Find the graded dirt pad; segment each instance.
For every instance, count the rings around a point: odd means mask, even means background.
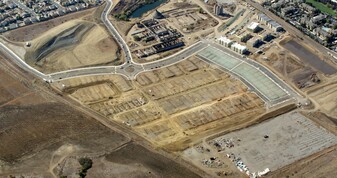
[[[330,116],[335,117],[337,118],[337,98],[336,100],[337,94],[337,84],[336,82],[332,82],[332,83],[325,85],[319,88],[309,92],[309,96],[312,97],[317,104],[317,107],[322,111]]]
[[[31,42],[32,47],[28,48],[24,59],[31,65],[35,67],[42,72],[49,73],[75,68],[100,65],[119,65],[122,61],[119,55],[119,47],[107,31],[102,27],[91,22],[80,20],[74,20],[56,27],[50,30]]]
[[[282,50],[280,52],[280,47],[276,46],[271,46],[270,50],[266,52],[266,56],[268,60],[264,60],[262,59],[258,61],[269,66],[275,71],[281,75],[286,79],[292,82],[297,88],[302,89],[308,88],[318,84],[322,81],[321,80],[318,74],[317,70],[314,69],[310,66],[305,64],[295,57],[291,52]]]
[[[21,42],[30,41],[41,35],[43,33],[57,26],[69,21],[83,17],[92,13],[97,8],[93,8],[91,9],[85,10],[78,12],[73,13],[60,17],[52,19],[47,21],[34,24],[24,27],[13,30],[10,31],[3,34],[5,37],[12,41],[17,42]]]
[[[50,31],[45,33],[36,39],[31,42],[31,48],[28,49],[25,57],[27,63],[32,64],[40,62],[40,60],[44,58],[54,51],[60,48],[70,47],[77,44],[81,41],[82,36],[86,33],[92,28],[94,24],[83,21],[74,21],[63,24],[57,28],[55,28]]]
[[[74,99],[112,120],[128,126],[155,145],[170,150],[180,150],[187,147],[206,135],[233,128],[244,127],[258,120],[260,116],[266,111],[263,101],[256,95],[248,91],[246,86],[237,79],[218,69],[209,67],[207,63],[195,58],[191,58],[175,65],[148,72],[142,73],[138,75],[136,81],[128,81],[124,78],[120,76],[116,77],[98,76],[75,78],[54,83],[54,86],[64,91],[81,91],[80,98],[77,92],[66,92]],[[105,90],[106,94],[102,97],[101,93],[95,91],[104,83],[114,90]]]
[[[231,129],[222,129],[216,134],[209,137],[205,136],[203,140],[196,144],[178,153],[184,159],[190,162],[199,168],[212,175],[216,177],[220,176],[221,177],[232,177],[230,178],[248,177],[245,174],[237,169],[236,166],[222,151],[208,143],[210,140],[241,129],[246,129],[241,126],[237,126],[233,125]],[[283,107],[272,111],[271,111],[264,115],[258,120],[253,120],[254,123],[250,123],[247,120],[246,126],[249,127],[255,124],[259,124],[264,121],[269,119],[272,117],[280,115],[288,112],[294,109],[296,105],[287,105]]]
[[[212,18],[209,14],[205,13],[199,13],[199,11],[200,7],[198,5],[186,3],[174,3],[174,8],[170,9],[166,11],[163,11],[163,14],[167,16],[166,20],[172,25],[174,26],[182,32],[186,34],[194,33],[200,31],[207,29],[209,29],[218,25],[218,21]],[[162,7],[165,8],[166,6]]]

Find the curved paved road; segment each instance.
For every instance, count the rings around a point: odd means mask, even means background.
[[[111,0],[106,0],[106,4],[107,3],[102,14],[101,15],[101,19],[104,24],[110,32],[117,42],[118,42],[125,54],[127,64],[128,63],[133,63],[132,56],[130,50],[125,41],[114,26],[113,26],[111,22],[109,21],[108,16],[111,11],[113,7],[113,4]]]
[[[109,31],[119,44],[124,52],[126,57],[126,62],[119,66],[105,66],[93,67],[74,69],[53,73],[49,74],[45,74],[35,69],[29,65],[22,59],[4,44],[0,42],[0,50],[9,57],[19,66],[25,70],[44,80],[48,82],[53,82],[61,80],[83,76],[93,75],[116,74],[124,76],[130,80],[134,79],[138,74],[142,72],[156,69],[174,64],[189,57],[207,46],[209,42],[199,42],[187,48],[182,51],[171,56],[157,61],[143,64],[137,63],[132,60],[132,56],[129,48],[124,40],[115,27],[111,23],[108,19],[108,15],[112,9],[113,5],[111,0],[106,0],[107,3],[101,16],[103,22]]]
[[[29,65],[22,59],[17,55],[10,49],[0,42],[0,49],[7,55],[19,66],[25,70],[48,82],[53,82],[67,79],[72,78],[84,76],[97,75],[116,74],[124,76],[130,80],[134,79],[139,73],[143,72],[157,69],[163,67],[169,66],[181,61],[191,56],[205,48],[210,45],[211,45],[227,53],[233,53],[229,50],[219,46],[212,41],[207,40],[203,40],[173,55],[163,59],[153,62],[141,64],[133,62],[130,51],[124,40],[108,19],[108,15],[112,8],[112,4],[111,0],[107,0],[107,4],[101,17],[103,22],[122,48],[125,53],[126,57],[126,61],[123,65],[117,66],[105,66],[82,68],[69,70],[50,74],[44,74],[35,69]],[[256,65],[266,73],[270,77],[277,81],[274,74],[261,65],[253,63]]]
[[[20,67],[25,70],[46,81],[52,81],[51,77],[48,75],[46,75],[39,71],[29,65],[15,53],[4,44],[0,42],[0,49],[5,55],[9,57]]]
[[[116,74],[122,75],[131,80],[135,78],[139,73],[156,69],[174,64],[189,57],[190,56],[199,51],[208,45],[204,42],[199,42],[189,47],[182,51],[164,59],[153,62],[143,64],[134,62],[129,48],[125,41],[121,36],[117,30],[108,19],[108,15],[112,9],[113,5],[111,0],[107,0],[106,6],[101,16],[101,19],[109,31],[116,40],[121,47],[125,54],[126,58],[126,63],[119,66],[108,66],[92,67],[69,70],[50,74],[49,74],[52,82],[82,76],[93,75]]]
[[[185,59],[193,55],[204,48],[208,46],[209,42],[199,42],[182,51],[166,58],[153,62],[143,64],[133,63],[125,63],[120,66],[107,66],[93,67],[74,69],[55,73],[49,74],[53,82],[54,81],[58,81],[81,76],[95,75],[114,74],[118,74],[124,76],[130,80],[134,79],[139,73],[156,69],[167,66],[172,65]]]

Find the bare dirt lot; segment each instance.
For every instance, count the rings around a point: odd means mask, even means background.
[[[110,35],[101,27],[91,22],[79,20],[74,20],[56,27],[40,36],[31,42],[32,47],[28,48],[24,59],[31,65],[35,67],[42,72],[49,73],[81,67],[101,65],[119,65],[122,61],[119,55],[119,47]]]
[[[179,29],[182,32],[186,34],[194,33],[207,29],[209,29],[218,25],[218,21],[214,19],[209,15],[206,13],[200,13],[199,11],[200,7],[199,6],[195,4],[183,3],[173,3],[174,7],[163,12],[164,15],[168,16],[167,21],[172,25]],[[165,6],[161,8],[165,10]]]
[[[309,96],[313,98],[318,109],[332,117],[333,117],[337,118],[337,85],[336,81],[332,81],[320,87],[315,88],[312,90],[308,92]]]
[[[259,62],[263,63],[271,67],[275,71],[291,82],[295,86],[300,89],[305,89],[311,87],[320,83],[321,81],[320,73],[316,70],[300,61],[300,60],[290,52],[285,50],[278,46],[272,45],[265,54],[267,59],[260,59]]]
[[[107,177],[111,176],[110,172],[105,170],[115,170],[122,166],[127,167],[132,167],[132,169],[124,169],[124,171],[114,172],[116,177],[125,177],[126,174],[130,177],[139,177],[149,176],[149,172],[153,172],[154,177],[162,177],[166,173],[170,172],[173,177],[199,177],[199,176],[169,159],[156,153],[153,153],[141,146],[130,143],[128,138],[105,126],[89,116],[83,114],[72,107],[64,103],[62,99],[49,92],[43,87],[38,87],[39,83],[27,80],[30,76],[23,73],[10,73],[14,70],[6,64],[3,59],[0,59],[1,64],[0,73],[0,87],[1,89],[0,98],[6,98],[1,100],[0,111],[0,177],[6,177],[10,175],[20,176],[43,177],[77,176],[79,167],[77,159],[81,157],[88,157],[92,158],[94,167],[89,170],[90,177]],[[138,158],[130,161],[131,157],[125,157],[119,154],[121,150],[124,155],[132,155]],[[99,167],[94,164],[102,165],[100,161],[106,159],[105,167]],[[72,159],[75,159],[74,165],[67,162]],[[119,159],[114,161],[114,155]],[[112,155],[105,159],[105,155]],[[94,172],[100,172],[99,176]],[[18,76],[22,80],[17,80]],[[118,165],[113,163],[118,161]],[[137,175],[132,173],[137,171]],[[6,85],[10,84],[10,88]]]
[[[53,85],[57,87],[79,102],[100,113],[111,120],[130,127],[138,133],[150,141],[154,145],[171,150],[180,150],[185,148],[205,135],[222,130],[230,129],[233,127],[242,127],[257,120],[266,111],[263,101],[255,94],[247,91],[247,87],[243,85],[240,81],[217,69],[211,68],[208,64],[193,57],[189,60],[186,60],[178,64],[138,75],[136,81],[128,81],[120,76],[96,76],[76,78],[62,81]],[[98,91],[105,91],[105,95]]]
[[[104,5],[99,7],[71,14],[44,22],[17,29],[4,34],[6,38],[1,40],[21,57],[25,59],[27,63],[44,73],[51,73],[76,68],[103,65],[121,65],[124,61],[124,57],[120,52],[120,48],[109,32],[105,28],[102,24],[100,17],[104,7]],[[29,42],[31,46],[27,47],[25,42]]]
[[[294,54],[305,63],[310,65],[314,68],[318,70],[322,73],[326,75],[331,75],[336,74],[337,70],[334,65],[329,64],[332,61],[328,61],[322,60],[322,56],[317,55],[317,51],[315,51],[308,47],[307,44],[302,44],[296,40],[292,40],[288,41],[285,40],[280,42],[280,46],[281,45],[286,49],[290,51]]]

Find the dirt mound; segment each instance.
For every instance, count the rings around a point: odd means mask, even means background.
[[[119,65],[123,63],[122,57],[120,53],[120,48],[114,39],[110,36],[109,32],[102,27],[94,23],[82,20],[74,20],[58,26],[50,30],[31,42],[31,47],[27,49],[25,57],[26,62],[40,71],[46,73],[50,73],[77,68],[104,65]]]
[[[79,43],[81,40],[83,35],[91,29],[94,25],[94,24],[86,22],[71,22],[69,23],[68,23],[58,27],[64,29],[57,32],[54,30],[46,33],[39,38],[33,41],[31,50],[28,51],[25,57],[26,57],[26,62],[27,62],[32,65],[38,63],[40,66],[43,62],[42,59],[54,51],[58,49],[60,49],[72,46]]]

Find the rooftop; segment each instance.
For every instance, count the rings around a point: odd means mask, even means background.
[[[271,20],[269,17],[262,13],[258,14],[258,15],[262,20],[267,21],[267,22]]]
[[[220,36],[222,37],[218,38],[218,41],[221,41],[225,43],[230,43],[233,41],[227,38],[228,37]]]
[[[235,43],[231,46],[234,48],[236,48],[240,50],[246,50],[247,48],[247,47],[238,43]]]
[[[269,23],[272,27],[279,28],[277,27],[282,27],[280,24],[275,21],[270,21]]]
[[[247,27],[248,29],[253,30],[257,28],[259,24],[260,23],[254,22],[250,23]]]

